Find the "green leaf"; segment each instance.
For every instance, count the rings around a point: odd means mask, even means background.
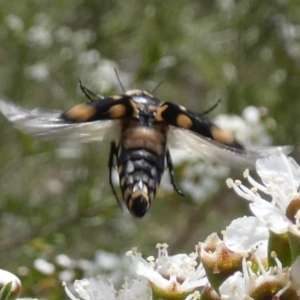
[[[1,290],[0,293],[0,300],[5,300],[9,299],[10,294],[12,286],[12,282],[7,283]]]

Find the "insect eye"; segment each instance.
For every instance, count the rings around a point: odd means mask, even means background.
[[[131,212],[137,217],[143,217],[149,208],[149,201],[143,195],[139,195],[139,196],[132,198],[129,203],[129,207]]]

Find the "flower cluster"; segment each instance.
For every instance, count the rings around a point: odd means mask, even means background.
[[[202,264],[196,263],[197,253],[191,253],[190,255],[180,254],[169,257],[167,249],[168,244],[157,244],[158,252],[158,257],[155,259],[152,255],[145,260],[139,252],[135,248],[127,252],[127,256],[131,258],[133,263],[136,268],[136,273],[137,277],[132,279],[126,278],[125,282],[120,290],[116,291],[112,284],[106,280],[97,279],[93,278],[80,280],[75,281],[74,289],[81,299],[86,299],[90,300],[97,299],[120,299],[118,300],[133,299],[163,299],[166,297],[169,299],[190,299],[188,300],[198,299],[200,294],[196,289],[203,286],[208,282]],[[72,300],[77,299],[66,286],[66,292]]]
[[[246,169],[244,176],[253,187],[248,187],[237,180],[227,179],[228,187],[235,189],[236,193],[248,201],[254,216],[239,218],[235,220],[222,232],[223,240],[215,233],[211,234],[205,241],[196,245],[196,251],[189,254],[179,254],[169,257],[166,244],[157,244],[158,254],[157,258],[151,256],[146,259],[134,248],[126,254],[132,259],[136,272],[136,279],[126,279],[124,285],[117,293],[112,284],[107,281],[93,278],[74,282],[74,289],[81,299],[190,299],[233,300],[248,299],[299,299],[300,291],[300,261],[299,224],[300,214],[299,197],[300,168],[293,159],[283,154],[281,148],[275,153],[258,160],[256,165],[257,171],[263,183],[257,182]],[[72,300],[76,299],[67,288],[65,289]],[[262,197],[259,192],[265,193],[266,197]]]
[[[81,299],[86,300],[123,300],[179,299],[192,300],[200,299],[215,300],[229,300],[286,299],[292,300],[300,298],[300,243],[299,239],[300,231],[300,197],[299,193],[300,177],[300,168],[293,159],[283,154],[282,150],[278,149],[276,153],[258,160],[256,166],[257,172],[261,179],[262,183],[258,182],[250,175],[248,170],[244,171],[244,176],[253,187],[248,187],[238,180],[227,179],[227,183],[229,187],[234,189],[237,194],[248,201],[254,216],[237,218],[222,232],[223,240],[215,232],[207,237],[204,242],[199,242],[196,246],[196,251],[189,254],[179,254],[171,256],[168,253],[168,244],[157,244],[158,254],[156,258],[151,256],[144,260],[141,253],[135,248],[127,252],[127,256],[132,260],[131,267],[135,270],[134,275],[125,277],[125,281],[120,288],[116,288],[112,282],[106,278],[100,277],[78,280],[74,282],[73,291],[64,283],[66,292],[71,300]],[[20,280],[3,270],[0,274],[0,283],[3,287],[0,296],[0,300],[4,299],[3,292],[18,293],[20,289]]]
[[[300,178],[300,168],[294,159],[283,154],[281,149],[279,148],[277,153],[265,158],[259,159],[256,164],[257,172],[261,178],[263,184],[257,182],[251,177],[248,170],[244,171],[244,176],[253,187],[249,189],[238,180],[234,181],[230,178],[227,181],[228,186],[234,188],[237,194],[250,202],[249,206],[254,215],[268,228],[272,231],[278,234],[282,234],[286,232],[291,232],[299,237],[300,233],[300,227],[299,223],[300,215],[300,196],[299,192]],[[259,193],[259,191],[263,192],[267,196],[271,197],[271,201],[262,197]]]

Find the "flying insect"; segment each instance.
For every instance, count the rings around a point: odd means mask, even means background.
[[[38,109],[28,110],[9,101],[0,100],[0,110],[4,116],[23,132],[41,139],[62,141],[69,140],[80,142],[105,141],[110,142],[110,150],[108,162],[109,172],[109,182],[117,201],[121,205],[112,181],[112,169],[116,164],[118,172],[123,201],[131,213],[137,217],[143,217],[150,207],[155,198],[166,165],[169,171],[171,183],[176,191],[183,196],[175,182],[170,148],[184,149],[189,153],[196,154],[204,159],[233,167],[252,167],[257,159],[274,151],[275,147],[259,149],[245,149],[243,145],[235,139],[232,133],[217,126],[203,114],[198,114],[184,107],[172,102],[162,102],[150,93],[140,90],[129,90],[120,95],[116,95],[104,98],[95,94],[80,83],[81,89],[90,101],[76,105],[66,111],[44,110]]]

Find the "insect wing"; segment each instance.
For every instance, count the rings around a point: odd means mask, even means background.
[[[278,147],[252,147],[244,149],[241,149],[219,143],[213,140],[200,135],[186,129],[171,127],[168,133],[168,146],[171,149],[181,149],[194,156],[203,158],[205,160],[232,167],[243,168],[249,168],[254,167],[257,159],[277,152]],[[282,149],[284,153],[288,153],[292,151],[292,147],[288,146],[283,146]]]
[[[113,140],[119,131],[119,123],[115,120],[105,120],[82,123],[74,123],[66,121],[61,118],[63,111],[53,110],[39,110],[41,109],[28,110],[12,102],[1,99],[0,102],[0,110],[4,116],[18,128],[25,133],[44,140],[50,140],[65,141],[65,140],[81,142],[86,142],[108,140]]]

